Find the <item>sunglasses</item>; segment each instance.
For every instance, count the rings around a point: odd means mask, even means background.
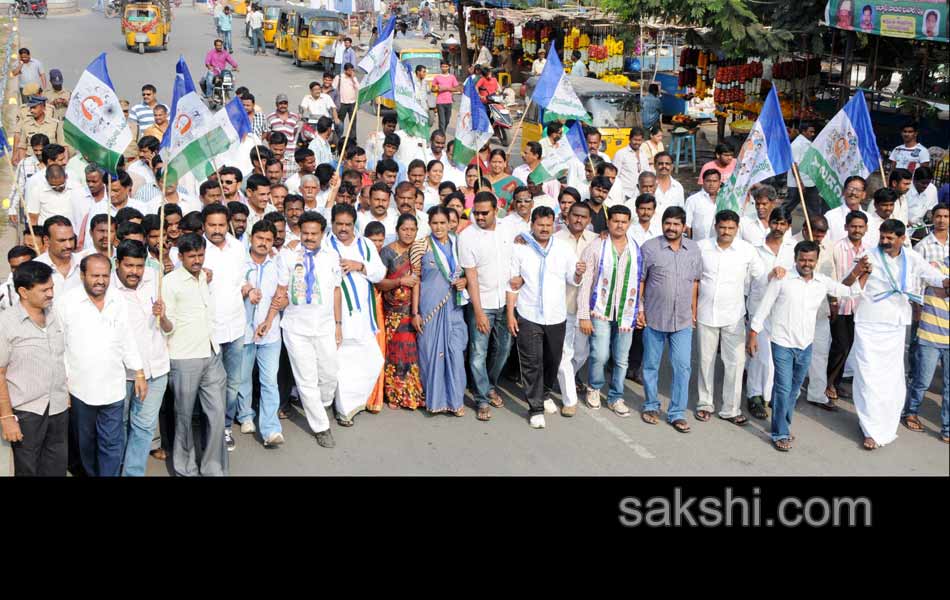
[[[471,210],[471,214],[475,216],[486,216],[490,214],[491,212],[490,210],[482,211]]]
[[[65,190],[66,186],[64,183],[63,185],[53,186],[51,186],[51,189],[57,192],[62,192]]]

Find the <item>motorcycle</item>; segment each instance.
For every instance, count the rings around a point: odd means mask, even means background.
[[[212,109],[225,105],[231,99],[234,89],[234,79],[231,70],[227,69],[223,69],[220,74],[213,78],[212,87],[212,93],[209,102]]]
[[[505,103],[504,96],[500,93],[496,93],[486,97],[486,103],[489,114],[489,119],[492,125],[494,133],[501,144],[508,144],[507,130],[511,129],[514,124],[512,116]]]
[[[107,2],[105,3],[103,11],[106,18],[114,18],[119,16],[122,12],[122,4],[123,0],[107,0]]]
[[[45,0],[17,0],[17,9],[20,14],[27,15],[32,15],[38,18],[45,18],[48,12],[47,1]]]

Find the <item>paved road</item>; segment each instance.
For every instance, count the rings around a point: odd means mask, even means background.
[[[898,441],[872,454],[860,448],[861,436],[852,404],[842,400],[842,411],[831,415],[805,404],[795,414],[796,448],[789,454],[778,453],[769,445],[766,424],[760,420],[743,429],[717,419],[702,424],[689,417],[693,432],[683,436],[667,425],[648,426],[636,414],[623,420],[605,409],[594,411],[582,406],[573,420],[549,415],[545,431],[530,430],[526,421],[526,406],[508,391],[505,404],[488,424],[477,421],[471,408],[464,418],[385,409],[380,415],[360,414],[354,428],[331,427],[338,444],[334,450],[321,449],[312,438],[302,414],[283,424],[287,443],[278,450],[265,450],[257,437],[237,434],[237,448],[231,455],[231,474],[244,475],[674,475],[946,475],[950,470],[950,452],[937,436],[939,413],[936,394],[928,394],[921,417],[929,433],[917,434],[902,429]],[[36,21],[22,20],[22,40],[48,68],[60,68],[71,83],[94,56],[107,50],[112,78],[121,95],[134,100],[142,83],[155,83],[161,100],[168,101],[175,60],[183,53],[197,77],[202,71],[201,61],[215,36],[208,16],[186,8],[177,13],[169,51],[139,55],[125,50],[117,22],[93,13]],[[295,103],[318,70],[294,68],[288,58],[252,57],[241,36],[237,36],[238,83],[249,86],[265,108],[277,92],[287,92]],[[628,382],[627,404],[638,410],[643,400],[643,388]],[[167,474],[166,466],[150,460],[149,474]],[[372,126],[372,118],[360,118],[360,140]],[[661,372],[661,393],[669,391],[669,372]]]

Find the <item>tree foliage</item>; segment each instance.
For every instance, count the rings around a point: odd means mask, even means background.
[[[707,0],[604,0],[603,7],[617,14],[622,20],[636,23],[641,19],[652,19],[699,28],[708,28],[708,32],[700,34],[694,31],[687,31],[687,38],[700,36],[703,44],[720,50],[729,58],[739,58],[750,55],[771,56],[787,52],[791,49],[820,50],[821,34],[817,23],[823,11],[826,0]],[[802,48],[799,44],[804,38],[808,47]]]

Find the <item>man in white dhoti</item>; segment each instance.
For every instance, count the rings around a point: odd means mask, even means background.
[[[794,252],[795,242],[785,235],[791,225],[791,216],[785,208],[780,207],[772,210],[769,217],[769,231],[761,244],[755,247],[759,258],[763,265],[763,275],[751,281],[747,302],[748,315],[754,315],[764,295],[769,281],[768,275],[776,266],[790,271],[794,266]],[[766,321],[763,330],[759,332],[759,351],[747,360],[746,392],[749,412],[756,418],[765,420],[769,416],[765,406],[766,400],[771,398],[772,391],[773,369],[768,321]]]
[[[880,238],[877,246],[867,251],[872,270],[863,289],[862,300],[855,309],[855,339],[850,358],[854,369],[854,403],[865,438],[863,444],[866,449],[873,450],[896,439],[901,412],[905,401],[906,387],[903,356],[906,329],[911,323],[910,301],[920,303],[922,299],[917,293],[919,281],[950,290],[950,280],[917,253],[904,248],[906,230],[902,221],[887,219],[880,226]]]
[[[331,211],[332,232],[324,242],[325,250],[338,255],[343,277],[342,285],[343,297],[343,341],[337,353],[337,360],[339,367],[336,402],[337,422],[344,427],[353,426],[353,417],[364,409],[382,368],[384,360],[375,336],[382,324],[376,322],[375,296],[373,292],[373,285],[385,277],[386,271],[373,243],[356,234],[354,230],[357,215],[354,206],[347,204],[336,204]]]

